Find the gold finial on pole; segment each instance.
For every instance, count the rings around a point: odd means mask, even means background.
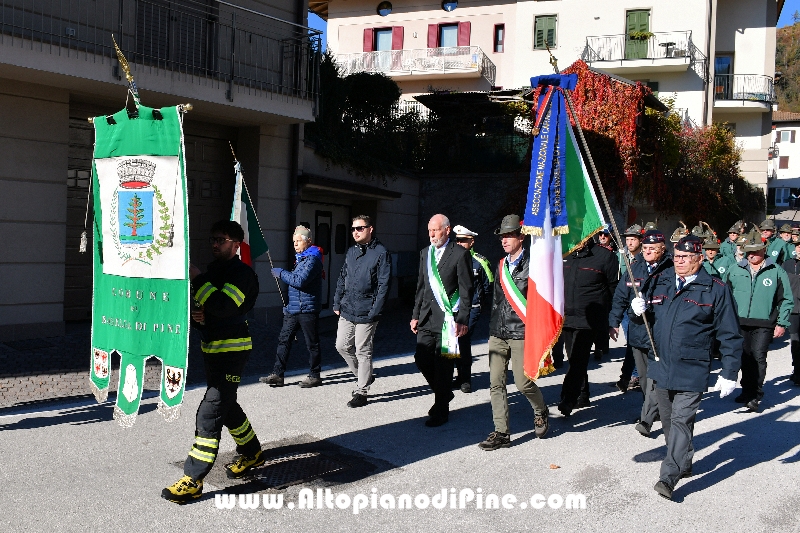
[[[130,71],[130,68],[128,62],[112,34],[112,40],[120,66],[125,75],[126,79],[130,83],[134,81],[134,79]]]
[[[128,62],[112,34],[112,40],[120,67],[124,73],[125,77],[129,84],[129,89],[134,99],[135,104],[137,108],[141,105],[137,87],[131,73],[129,64]]]

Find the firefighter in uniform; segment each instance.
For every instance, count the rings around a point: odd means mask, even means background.
[[[470,252],[472,259],[473,283],[474,293],[471,306],[467,333],[459,338],[460,356],[456,363],[457,376],[453,382],[453,389],[459,389],[464,393],[472,393],[471,380],[472,357],[471,342],[473,332],[481,313],[483,303],[490,292],[494,278],[491,266],[486,258],[473,250],[474,238],[478,234],[461,225],[457,225],[452,229],[456,236],[456,242]]]
[[[702,242],[698,237],[691,235],[682,238],[675,244],[673,255],[674,266],[664,271],[656,283],[649,304],[642,297],[631,300],[631,308],[637,316],[651,310],[656,316],[653,330],[655,349],[648,354],[648,377],[654,381],[657,403],[667,447],[667,454],[661,465],[659,480],[653,488],[663,497],[671,499],[674,487],[680,479],[691,476],[694,451],[692,441],[695,421],[702,394],[707,391],[711,368],[712,341],[716,338],[720,343],[722,366],[715,389],[723,397],[733,392],[741,360],[742,342],[734,302],[729,288],[720,280],[711,277],[702,267]]]
[[[192,318],[201,334],[207,389],[196,413],[195,441],[184,464],[184,476],[174,484],[162,490],[162,497],[176,503],[185,503],[202,496],[203,479],[210,471],[216,459],[223,426],[227,427],[236,444],[237,456],[225,469],[229,478],[241,478],[253,468],[264,464],[260,443],[247,417],[237,401],[237,391],[245,364],[252,350],[252,342],[245,316],[253,307],[259,292],[258,280],[254,271],[240,260],[237,253],[244,236],[243,228],[236,222],[224,220],[214,224],[211,230],[212,253],[215,258],[204,275],[192,264],[190,272],[195,308],[192,313]]]
[[[662,272],[673,266],[671,258],[666,255],[665,237],[659,230],[651,230],[646,233],[643,239],[643,256],[631,265],[632,281],[627,271],[622,275],[622,279],[616,287],[609,316],[610,327],[608,333],[613,340],[617,339],[620,325],[625,315],[629,316],[628,334],[625,339],[631,348],[639,375],[643,396],[643,405],[635,428],[642,436],[650,437],[652,424],[657,418],[658,412],[657,403],[653,389],[652,379],[648,379],[648,355],[651,343],[643,318],[632,311],[631,303],[637,292],[649,301],[653,289]],[[654,318],[651,312],[646,317],[652,326]],[[634,292],[634,286],[639,290]]]

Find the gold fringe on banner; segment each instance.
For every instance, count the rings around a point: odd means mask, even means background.
[[[562,257],[565,258],[570,254],[576,250],[576,249],[581,247],[587,242],[594,237],[594,236],[602,231],[603,227],[602,226],[596,230],[582,240],[565,253],[562,254]]]
[[[520,230],[522,234],[526,235],[539,236],[543,236],[543,228],[539,227],[531,226],[527,226],[523,225]]]
[[[570,226],[567,225],[563,226],[559,226],[552,229],[552,233],[554,237],[556,236],[565,235],[569,233],[569,227]]]
[[[546,349],[542,358],[540,361],[540,366],[543,360],[546,364],[537,370],[537,373],[535,377],[531,377],[523,369],[523,373],[528,380],[535,381],[539,377],[554,373],[556,370],[553,364],[552,354],[552,350],[555,344],[557,343],[563,328],[563,321],[557,333],[549,345]]]

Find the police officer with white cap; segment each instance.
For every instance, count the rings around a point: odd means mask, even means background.
[[[472,354],[471,347],[471,340],[474,329],[481,313],[482,306],[490,292],[494,278],[493,272],[488,260],[483,256],[474,251],[474,239],[478,234],[461,225],[457,225],[452,229],[456,236],[456,243],[468,250],[472,258],[473,281],[474,293],[470,313],[467,333],[459,338],[460,356],[456,363],[457,375],[453,383],[453,389],[459,389],[465,393],[472,393],[471,380]]]

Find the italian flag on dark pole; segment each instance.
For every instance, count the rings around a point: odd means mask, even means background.
[[[552,349],[560,334],[564,321],[564,297],[563,258],[602,229],[605,223],[571,126],[568,122],[563,91],[574,89],[577,75],[555,75],[532,78],[531,86],[538,89],[539,100],[534,102],[535,108],[534,138],[528,199],[523,225],[523,232],[531,235],[529,279],[527,297],[523,299],[520,293],[514,295],[517,305],[525,307],[524,315],[519,313],[526,323],[524,355],[524,372],[531,380],[553,372]]]
[[[235,161],[236,184],[232,210],[231,220],[239,223],[244,231],[244,240],[241,244],[239,254],[242,261],[252,267],[255,259],[269,250],[259,223],[248,191],[245,183],[239,161]]]

